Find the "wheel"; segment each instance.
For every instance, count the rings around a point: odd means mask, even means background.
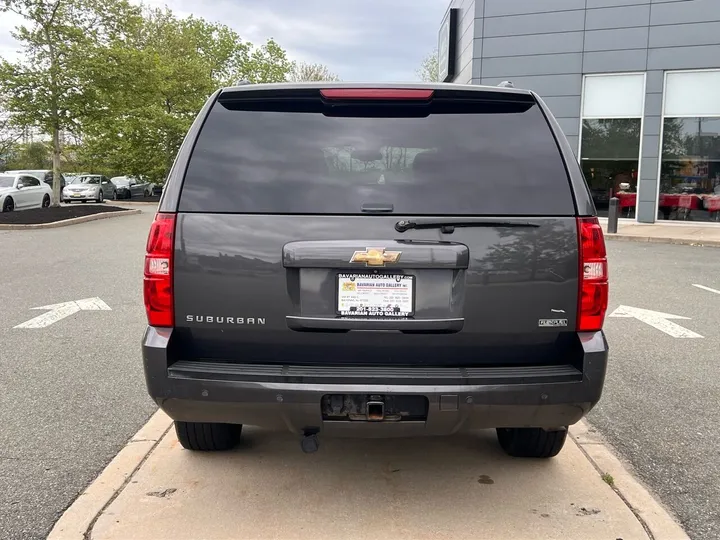
[[[187,449],[198,451],[220,451],[232,449],[238,442],[242,427],[243,425],[214,423],[202,423],[175,421],[174,423],[177,436],[182,446]]]
[[[150,196],[150,192],[147,190],[145,190],[144,193],[144,197],[146,198]]]
[[[7,196],[3,204],[3,212],[10,212],[14,210],[14,201],[11,197]]]
[[[514,457],[537,458],[548,458],[556,456],[562,448],[565,442],[567,434],[567,428],[556,431],[546,431],[540,428],[497,428],[497,434],[499,443],[503,450],[509,455]]]
[[[100,190],[98,196],[98,198],[94,201],[97,203],[103,203],[104,201],[104,195],[102,191],[103,190]]]
[[[115,200],[117,200],[118,196],[117,198],[117,192],[118,191],[114,190],[112,195],[112,199]]]
[[[47,208],[50,206],[51,200],[48,194],[43,197],[42,204],[42,208]]]

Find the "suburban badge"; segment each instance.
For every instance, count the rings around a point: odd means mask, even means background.
[[[355,251],[349,262],[354,263],[364,263],[368,266],[384,266],[388,263],[398,263],[402,251],[388,251],[384,248],[367,248],[363,251]]]

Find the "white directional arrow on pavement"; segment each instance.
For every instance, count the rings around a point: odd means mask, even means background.
[[[109,306],[98,297],[93,297],[75,301],[72,301],[32,308],[34,310],[48,310],[47,312],[23,323],[16,326],[13,328],[43,328],[78,312],[82,310],[112,310]]]
[[[703,338],[703,336],[670,321],[670,319],[683,320],[690,320],[690,318],[682,316],[628,306],[620,305],[609,317],[628,318],[634,318],[651,326],[675,338]]]

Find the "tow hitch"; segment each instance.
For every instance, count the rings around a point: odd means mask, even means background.
[[[423,421],[427,420],[428,402],[427,397],[420,395],[388,395],[366,394],[333,394],[323,396],[321,406],[324,421],[390,422],[413,421]]]
[[[384,401],[380,400],[380,396],[371,396],[372,401],[368,401],[366,409],[367,413],[367,421],[380,421],[384,420],[385,414],[385,406]]]

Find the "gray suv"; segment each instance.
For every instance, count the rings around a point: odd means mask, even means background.
[[[170,173],[147,244],[143,293],[149,324],[141,344],[149,394],[173,420],[182,446],[196,451],[233,448],[244,424],[297,432],[305,452],[318,449],[318,436],[388,437],[449,434],[462,430],[496,428],[500,446],[511,456],[552,458],[563,448],[568,426],[579,421],[600,400],[609,350],[602,328],[609,296],[605,245],[590,193],[573,152],[549,109],[534,92],[512,88],[452,85],[358,85],[317,83],[309,85],[250,85],[222,89],[210,97],[188,133]]]

